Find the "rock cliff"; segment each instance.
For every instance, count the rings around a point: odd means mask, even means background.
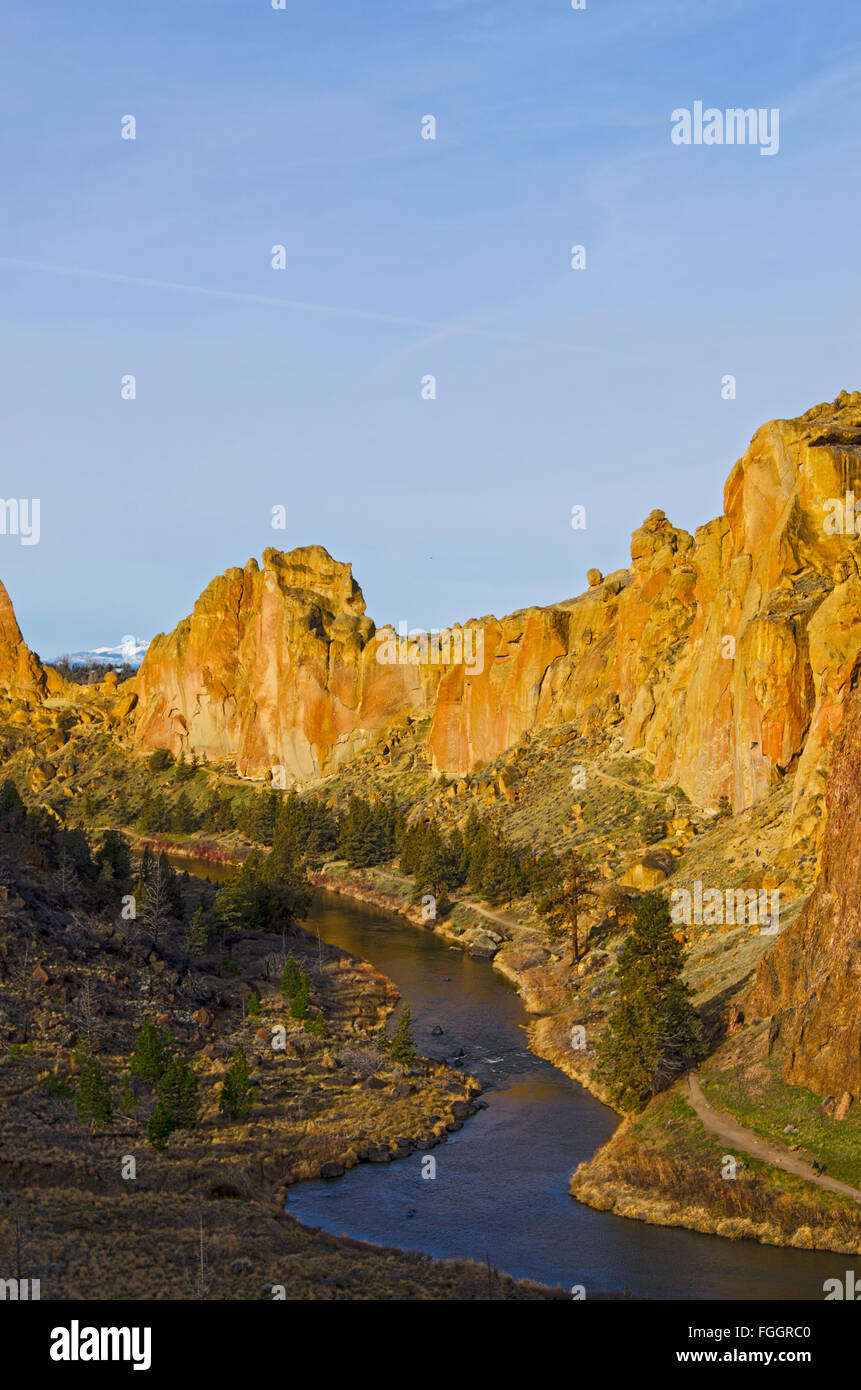
[[[398,715],[424,716],[429,707],[433,685],[416,665],[378,662],[379,643],[349,565],[336,562],[321,546],[308,546],[286,554],[271,549],[264,552],[262,568],[253,560],[214,579],[196,602],[192,614],[169,635],[158,634],[150,644],[136,681],[140,713],[135,737],[141,746],[193,751],[211,760],[232,759],[240,775],[261,778],[281,767],[287,783],[311,781],[354,755]]]
[[[753,805],[782,777],[794,778],[792,822],[783,869],[788,874],[800,844],[818,844],[830,747],[861,660],[861,586],[858,539],[833,523],[833,502],[861,492],[861,393],[843,393],[835,402],[762,427],[727,478],[724,515],[688,534],[656,509],[632,536],[630,568],[606,576],[590,570],[586,592],[574,599],[452,629],[452,636],[481,648],[481,661],[458,660],[453,648],[440,660],[410,643],[409,658],[380,662],[380,641],[350,570],[317,545],[282,554],[274,550],[214,580],[176,631],[153,640],[138,677],[138,743],[233,759],[240,774],[263,778],[272,767],[284,767],[287,780],[309,781],[326,774],[405,716],[429,717],[428,753],[436,772],[461,775],[513,745],[525,730],[575,720],[587,732],[646,754],[662,784],[679,786],[698,804],[713,809],[726,797],[736,811]]]
[[[774,950],[760,962],[751,999],[752,1010],[772,1019],[771,1044],[780,1041],[784,1048],[784,1078],[822,1095],[833,1095],[839,1103],[847,1092],[853,1100],[861,1097],[861,857],[861,817],[859,811],[861,776],[861,691],[855,691],[847,702],[844,720],[835,741],[827,794],[828,813],[819,879],[800,916],[777,940]]]
[[[46,692],[48,684],[48,674],[38,659],[26,645],[16,619],[12,603],[5,587],[0,582],[0,686],[9,696],[25,701],[40,702]],[[62,684],[59,677],[55,677],[56,681]]]

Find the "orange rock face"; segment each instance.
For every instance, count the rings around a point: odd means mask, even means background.
[[[861,823],[859,786],[861,782],[861,692],[854,692],[846,704],[846,716],[833,748],[833,764],[828,783],[828,811],[820,874],[814,891],[799,916],[776,941],[774,951],[760,962],[750,1004],[754,1012],[773,1019],[771,1040],[781,1039],[785,1047],[784,1077],[789,1082],[803,1085],[819,1094],[858,1099],[861,1094]]]
[[[809,411],[798,419],[763,426],[729,477],[725,492],[726,515],[689,534],[673,527],[662,511],[653,512],[631,539],[632,570],[597,581],[578,600],[514,616],[493,627],[493,661],[480,678],[446,677],[440,685],[430,738],[435,765],[458,773],[503,749],[524,727],[580,719],[585,730],[614,729],[628,749],[644,751],[662,782],[680,785],[696,803],[713,808],[726,796],[736,810],[753,805],[780,776],[795,775],[793,825],[785,868],[790,870],[793,844],[818,835],[830,745],[861,663],[861,585],[857,537],[833,527],[834,502],[852,494],[861,499],[861,393]]]
[[[135,684],[140,700],[136,739],[143,747],[169,747],[174,753],[189,750],[213,760],[233,759],[240,775],[261,778],[281,767],[288,783],[317,778],[361,749],[399,713],[421,716],[428,711],[428,693],[421,670],[413,664],[380,664],[374,627],[348,565],[334,561],[322,547],[310,546],[285,554],[267,549],[261,569],[254,560],[215,579],[198,599],[193,611],[169,636],[160,635],[151,642]]]
[[[680,785],[697,803],[714,808],[726,796],[736,810],[754,804],[780,776],[795,776],[792,841],[817,838],[830,747],[861,658],[861,583],[857,537],[834,528],[832,502],[854,491],[861,500],[861,394],[844,394],[833,403],[761,428],[725,484],[725,515],[688,534],[654,511],[632,537],[630,570],[607,576],[591,570],[588,590],[577,599],[453,628],[452,636],[483,643],[482,660],[434,659],[414,650],[408,660],[379,661],[381,641],[348,566],[315,545],[285,555],[273,550],[215,579],[177,630],[152,642],[138,677],[137,742],[234,760],[240,774],[261,777],[282,766],[289,781],[318,778],[371,742],[396,718],[430,716],[429,753],[436,771],[461,775],[506,749],[531,728],[579,719],[585,732],[610,732],[651,759],[661,782]]]
[[[0,685],[12,695],[29,701],[38,702],[43,698],[48,686],[48,674],[37,658],[26,645],[17,622],[12,604],[5,587],[0,582]]]

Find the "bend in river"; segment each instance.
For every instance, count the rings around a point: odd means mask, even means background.
[[[487,962],[475,959],[401,918],[339,895],[318,891],[306,927],[368,961],[394,981],[412,1012],[416,1042],[425,1055],[452,1061],[462,1049],[464,1066],[484,1084],[486,1107],[434,1151],[436,1178],[422,1179],[422,1153],[385,1165],[361,1164],[336,1180],[310,1180],[290,1189],[286,1208],[305,1224],[373,1242],[422,1251],[440,1258],[470,1258],[555,1287],[583,1286],[587,1294],[628,1291],[636,1297],[662,1299],[821,1299],[824,1279],[842,1275],[846,1256],[766,1246],[653,1225],[592,1210],[567,1195],[571,1171],[608,1139],[618,1122],[616,1115],[552,1065],[534,1056],[526,1047],[527,1016],[513,987]],[[215,878],[221,876],[211,864],[176,859],[177,866]]]

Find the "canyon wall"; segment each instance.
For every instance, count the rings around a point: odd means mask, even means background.
[[[281,766],[289,783],[316,779],[356,754],[399,716],[423,717],[430,707],[438,671],[409,664],[383,664],[377,660],[378,642],[350,566],[333,560],[321,546],[308,546],[286,554],[271,549],[264,552],[262,568],[253,560],[214,579],[196,602],[192,614],[167,636],[160,634],[151,642],[136,681],[139,705],[136,741],[145,748],[168,747],[175,753],[192,751],[211,760],[231,759],[240,775],[261,778]]]
[[[273,550],[214,579],[174,632],[153,639],[137,677],[116,701],[103,700],[107,718],[129,720],[138,748],[168,748],[235,764],[240,775],[262,779],[282,767],[286,783],[306,783],[325,776],[407,718],[428,720],[427,751],[436,772],[462,776],[514,745],[526,730],[572,722],[597,745],[640,751],[652,762],[660,784],[680,786],[697,804],[713,809],[726,797],[736,810],[751,806],[780,778],[793,778],[792,822],[782,867],[788,874],[802,844],[818,846],[831,746],[861,667],[861,548],[855,534],[829,522],[831,500],[861,495],[861,393],[842,394],[835,402],[761,428],[725,483],[725,514],[688,534],[655,510],[632,536],[630,567],[605,577],[591,570],[586,593],[546,607],[530,607],[503,618],[484,617],[450,630],[451,648],[439,662],[410,642],[406,658],[398,635],[374,627],[350,568],[315,545],[284,554]],[[6,591],[0,585],[0,688],[25,718],[26,708],[57,695],[81,704],[92,697],[43,666],[24,642]],[[460,660],[456,648],[474,638],[478,660]]]
[[[784,1045],[784,1079],[841,1101],[847,1091],[854,1101],[861,1097],[861,825],[861,691],[854,692],[847,703],[844,721],[834,743],[832,767],[827,788],[827,820],[818,881],[799,918],[778,937],[773,951],[761,960],[747,1013],[772,1018],[771,1045],[779,1039]]]
[[[582,731],[642,752],[653,762],[659,782],[679,785],[696,803],[714,809],[725,796],[736,810],[751,806],[781,777],[795,778],[791,847],[818,837],[830,746],[861,664],[861,585],[858,540],[827,525],[829,500],[861,493],[861,393],[842,394],[834,403],[761,427],[725,483],[725,514],[689,535],[655,510],[632,536],[630,568],[605,578],[593,570],[586,593],[554,605],[469,622],[484,643],[482,668],[423,661],[380,665],[376,632],[349,566],[335,561],[319,545],[265,556],[215,579],[177,630],[152,642],[138,679],[138,744],[234,759],[240,774],[263,778],[274,765],[299,782],[323,776],[405,716],[429,717],[428,751],[436,771],[460,775],[505,751],[526,729],[577,720]]]
[[[52,672],[47,672],[38,659],[28,648],[18,625],[11,600],[5,587],[0,582],[0,688],[6,692],[7,696],[25,702],[40,702],[48,691],[49,673],[54,679],[53,684],[59,687],[62,683],[61,678]]]

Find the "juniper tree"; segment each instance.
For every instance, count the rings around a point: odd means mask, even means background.
[[[317,1011],[312,1018],[306,1020],[304,1026],[306,1032],[315,1037],[320,1038],[325,1038],[328,1034],[328,1026],[325,1016],[321,1011]]]
[[[307,1017],[310,1005],[310,995],[308,977],[302,972],[298,986],[293,994],[290,1011],[291,1018],[301,1020]]]
[[[302,971],[292,957],[287,960],[282,973],[280,984],[280,993],[286,998],[292,998],[300,987],[302,980]]]
[[[130,1118],[136,1118],[138,1111],[138,1104],[137,1099],[132,1088],[130,1075],[127,1075],[122,1078],[123,1084],[119,1106],[120,1112]]]
[[[219,1104],[220,1111],[230,1120],[241,1120],[247,1117],[257,1097],[257,1092],[250,1084],[250,1075],[244,1050],[238,1046],[232,1058],[222,1086]]]
[[[198,1090],[198,1080],[193,1070],[181,1056],[175,1055],[159,1080],[157,1090],[158,1100],[170,1118],[173,1129],[192,1129],[196,1126],[200,1105]]]
[[[412,1066],[416,1061],[418,1054],[413,1037],[411,1025],[411,1012],[409,1006],[405,1005],[400,1016],[397,1026],[387,1045],[388,1054],[395,1063],[405,1068]]]
[[[539,900],[538,909],[547,924],[551,934],[570,933],[572,949],[571,966],[576,965],[580,958],[579,923],[581,916],[595,896],[595,883],[599,876],[597,869],[586,864],[576,850],[571,850],[558,865],[557,885],[549,889]]]
[[[154,1149],[161,1150],[165,1148],[170,1135],[175,1127],[171,1117],[163,1103],[159,1100],[156,1104],[152,1114],[147,1124],[147,1138]]]
[[[108,830],[105,834],[102,844],[95,857],[96,864],[100,867],[106,863],[110,865],[114,877],[118,879],[128,879],[131,875],[131,859],[128,841],[122,833],[116,830]]]
[[[196,829],[197,819],[191,802],[187,793],[184,789],[180,794],[170,813],[170,830],[176,833],[189,833]]]
[[[174,1038],[168,1031],[160,1032],[152,1019],[147,1017],[135,1041],[135,1046],[130,1068],[132,1076],[155,1086],[170,1064]]]
[[[199,956],[204,952],[209,938],[210,926],[202,908],[198,907],[194,913],[187,927],[184,941],[185,949],[192,955]]]
[[[108,1127],[113,1124],[110,1091],[98,1060],[93,1058],[86,1062],[80,1075],[76,1092],[76,1112],[82,1123],[88,1123],[92,1134],[97,1129]]]
[[[701,1022],[690,1000],[690,992],[682,977],[685,949],[675,937],[668,904],[660,893],[649,893],[637,904],[631,931],[618,956],[618,995],[606,1028],[597,1045],[599,1075],[605,1080],[612,1103],[625,1111],[638,1110],[704,1054]]]
[[[138,877],[143,884],[147,884],[153,869],[155,861],[153,853],[149,845],[145,845],[139,861],[138,872]]]

